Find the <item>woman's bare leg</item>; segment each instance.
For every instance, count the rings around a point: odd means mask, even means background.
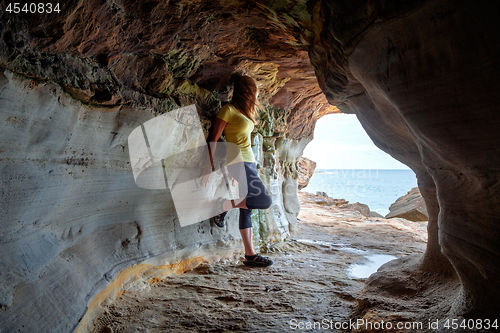
[[[240,231],[244,245],[245,249],[245,255],[250,256],[256,255],[256,253],[253,246],[252,238],[253,232],[252,233],[252,228],[248,228],[244,229],[240,229]]]

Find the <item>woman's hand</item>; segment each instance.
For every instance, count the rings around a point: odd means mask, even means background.
[[[237,183],[238,183],[236,179],[231,176],[232,184],[233,187],[235,187]]]

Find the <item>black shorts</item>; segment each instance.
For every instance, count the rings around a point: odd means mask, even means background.
[[[272,203],[272,199],[265,186],[259,178],[255,162],[239,162],[227,166],[229,174],[238,181],[239,191],[239,198],[246,198],[246,205],[248,209],[240,208],[240,223],[239,228],[243,229],[252,227],[251,218],[251,209],[266,209],[270,207]]]

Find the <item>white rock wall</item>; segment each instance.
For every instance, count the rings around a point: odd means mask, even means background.
[[[167,255],[170,261],[181,260],[193,255],[208,255],[215,251],[241,247],[237,223],[228,223],[228,228],[211,227],[208,221],[180,228],[168,191],[162,190],[147,190],[136,186],[130,166],[127,139],[129,134],[134,128],[155,116],[150,110],[135,107],[99,108],[84,105],[63,93],[59,87],[50,83],[37,83],[6,72],[0,75],[0,170],[1,179],[0,222],[0,307],[0,332],[72,332],[85,313],[89,303],[122,269],[150,258]],[[236,213],[230,212],[231,220],[237,220]]]

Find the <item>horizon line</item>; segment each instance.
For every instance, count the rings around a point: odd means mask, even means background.
[[[366,168],[332,168],[328,169],[315,169],[314,172],[315,172],[318,170],[397,170],[410,171],[414,171],[409,168],[399,169],[391,169],[373,168],[374,169]]]

